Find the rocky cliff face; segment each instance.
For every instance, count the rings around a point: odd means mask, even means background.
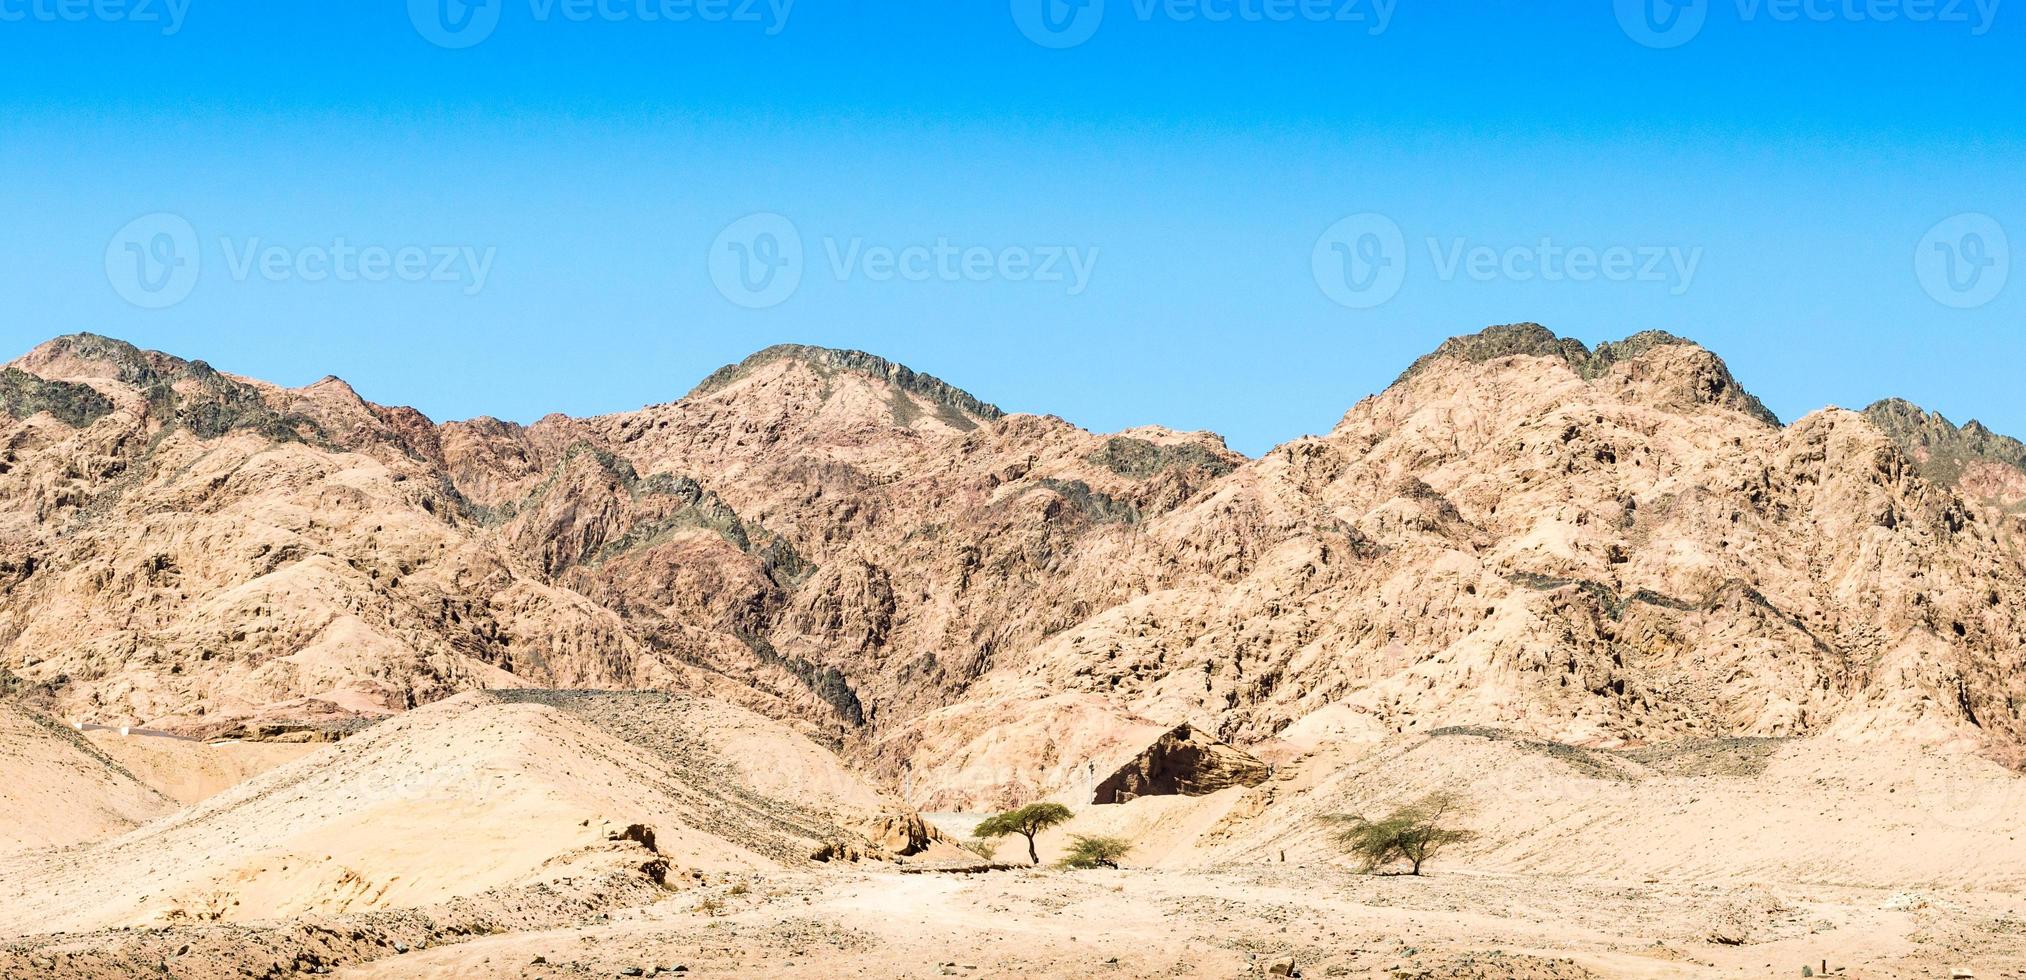
[[[24,696],[64,715],[200,730],[386,714],[475,687],[638,687],[706,692],[803,726],[932,806],[975,805],[1094,785],[1099,771],[1181,721],[1263,755],[1441,725],[1490,723],[1600,746],[1710,735],[1835,734],[1962,743],[2014,758],[2022,742],[2026,584],[2014,443],[1910,410],[1822,411],[1783,427],[1702,347],[1656,332],[1593,349],[1520,324],[1448,342],[1332,429],[1245,460],[1214,436],[1150,429],[1095,436],[1055,418],[1008,414],[944,382],[863,353],[777,346],[717,372],[680,401],[600,418],[434,424],[411,410],[369,404],[338,379],[287,390],[88,334],[45,343],[0,374],[0,664]]]

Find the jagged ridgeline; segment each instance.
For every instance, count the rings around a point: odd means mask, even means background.
[[[1958,486],[1980,465],[2006,468],[2026,478],[2026,442],[1993,432],[1975,419],[1959,427],[1939,413],[1930,412],[1901,399],[1884,399],[1869,406],[1863,413],[1916,461],[1925,477],[1939,484]],[[2026,510],[2026,499],[1994,501],[2015,510]]]
[[[318,425],[307,417],[279,412],[268,405],[254,387],[225,376],[201,360],[189,361],[152,351],[144,351],[129,343],[87,332],[58,338],[39,350],[45,360],[87,362],[111,369],[113,379],[136,388],[147,401],[149,415],[167,431],[181,427],[206,440],[234,431],[250,431],[276,441],[301,441],[328,446]],[[10,415],[21,418],[24,411],[46,409],[72,425],[86,425],[111,411],[112,403],[86,385],[42,380],[11,367],[0,381],[0,394]]]
[[[735,364],[726,365],[705,378],[688,395],[692,398],[717,392],[749,376],[755,369],[787,359],[800,360],[825,377],[836,372],[851,372],[884,381],[898,391],[918,396],[936,406],[938,418],[965,432],[977,427],[979,422],[997,420],[1006,414],[999,408],[939,379],[862,351],[833,349],[795,344],[770,346]],[[895,399],[896,422],[905,425],[912,421],[910,414],[916,410],[907,399]]]
[[[1448,340],[1381,393],[1343,392],[1349,409],[1334,428],[1249,460],[1209,436],[1150,427],[1097,435],[1053,416],[1007,413],[941,380],[863,352],[777,345],[714,373],[685,398],[613,415],[437,423],[330,382],[284,388],[87,334],[45,343],[0,374],[0,424],[13,426],[0,484],[21,518],[0,539],[0,685],[48,709],[202,735],[391,714],[506,679],[538,686],[705,691],[796,724],[950,805],[982,805],[1003,789],[978,774],[1043,789],[1102,762],[1071,746],[1000,760],[996,746],[1046,743],[1065,726],[1199,725],[1218,740],[1249,746],[1331,711],[1377,732],[1497,720],[1543,738],[1640,739],[1814,734],[1834,725],[1898,726],[1902,705],[1925,705],[2000,743],[2023,731],[2021,518],[1981,505],[2026,498],[2026,446],[1898,403],[1817,412],[1783,427],[1711,351],[1660,331],[1588,347],[1528,323]],[[1831,601],[1855,587],[1878,595],[1872,604]]]
[[[1559,337],[1538,323],[1518,323],[1491,327],[1479,333],[1451,338],[1435,351],[1416,360],[1395,383],[1407,382],[1443,361],[1452,359],[1479,363],[1500,358],[1523,355],[1561,358],[1583,379],[1593,381],[1606,375],[1615,364],[1631,360],[1660,346],[1696,346],[1694,342],[1657,329],[1638,333],[1621,341],[1600,343],[1593,349],[1575,339]],[[1769,425],[1780,426],[1780,420],[1761,401],[1730,377],[1727,370],[1711,382],[1722,389],[1710,392]]]

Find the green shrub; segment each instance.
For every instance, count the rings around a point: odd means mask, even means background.
[[[1073,835],[1071,850],[1059,863],[1060,867],[1077,869],[1106,868],[1118,869],[1119,863],[1134,847],[1131,841],[1118,837]]]
[[[1377,822],[1355,815],[1334,815],[1325,819],[1345,825],[1333,838],[1360,860],[1367,874],[1396,861],[1408,861],[1411,875],[1419,875],[1424,862],[1449,845],[1472,839],[1476,834],[1449,826],[1449,821],[1464,810],[1462,803],[1454,794],[1437,792],[1397,809]]]

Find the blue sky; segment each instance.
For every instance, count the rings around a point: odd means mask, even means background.
[[[712,368],[777,341],[863,348],[939,375],[1011,410],[1051,412],[1098,431],[1150,423],[1217,430],[1248,454],[1330,425],[1447,335],[1528,319],[1591,342],[1658,327],[1703,341],[1783,417],[1894,395],[2026,435],[2017,379],[2026,348],[2026,271],[2009,258],[2026,234],[2026,11],[1965,0],[1704,0],[1652,47],[1632,0],[1543,4],[1425,0],[1092,0],[1066,34],[1027,35],[1041,0],[826,2],[822,0],[490,0],[461,35],[441,29],[460,1],[0,0],[0,330],[10,355],[56,334],[90,329],[287,384],[338,373],[375,401],[412,404],[437,419],[619,411],[678,397]],[[789,237],[801,246],[792,277],[766,280]]]

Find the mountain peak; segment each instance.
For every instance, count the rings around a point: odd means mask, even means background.
[[[1402,384],[1447,361],[1480,363],[1506,357],[1526,355],[1561,359],[1584,380],[1593,381],[1608,373],[1614,365],[1639,357],[1658,348],[1677,347],[1704,349],[1693,341],[1661,330],[1644,330],[1618,341],[1600,342],[1594,349],[1575,339],[1560,337],[1539,323],[1523,322],[1489,327],[1477,333],[1449,338],[1432,352],[1416,360],[1393,384]],[[1735,383],[1720,358],[1709,355],[1722,377],[1716,380],[1733,393],[1725,398],[1737,409],[1775,427],[1782,423],[1758,398]]]
[[[1975,419],[1959,427],[1945,417],[1900,398],[1889,398],[1873,403],[1862,414],[1920,465],[1923,475],[1933,482],[1960,487],[1966,474],[1980,464],[1994,464],[2026,474],[2026,444],[2015,438],[1995,433]]]
[[[1417,359],[1394,382],[1399,384],[1419,375],[1441,361],[1456,360],[1477,363],[1508,356],[1525,355],[1566,358],[1573,363],[1589,356],[1590,352],[1580,341],[1559,337],[1540,324],[1528,322],[1490,326],[1477,333],[1450,337],[1433,351]]]
[[[144,383],[166,374],[175,374],[190,366],[190,362],[156,351],[145,350],[125,341],[92,333],[81,332],[55,337],[35,347],[14,362],[14,366],[30,373],[46,377],[101,378],[131,383]]]
[[[1003,410],[935,377],[863,351],[827,348],[800,344],[778,344],[764,349],[735,364],[726,365],[705,378],[686,397],[693,398],[711,394],[729,387],[765,366],[787,360],[803,362],[822,377],[842,372],[856,374],[887,383],[948,409],[986,421],[999,419],[1006,414]]]
[[[1407,380],[1441,360],[1457,359],[1475,363],[1511,356],[1526,355],[1562,358],[1585,379],[1593,379],[1608,371],[1612,365],[1662,346],[1699,346],[1690,340],[1659,330],[1642,331],[1620,341],[1599,343],[1594,350],[1575,338],[1561,338],[1539,323],[1524,322],[1487,327],[1478,333],[1453,337],[1447,340],[1433,352],[1420,358],[1404,372],[1399,380]]]

